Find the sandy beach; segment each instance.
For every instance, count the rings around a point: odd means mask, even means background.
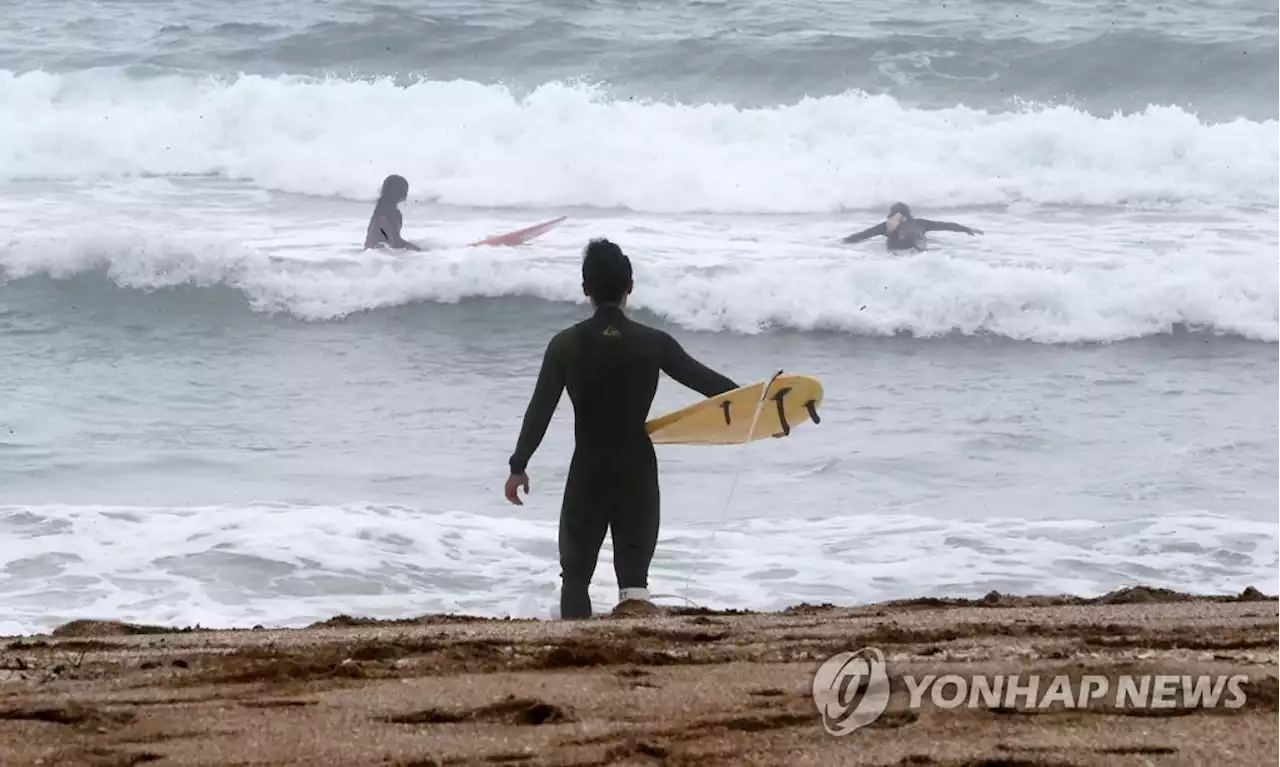
[[[912,600],[849,608],[803,605],[772,614],[662,608],[661,614],[608,616],[576,623],[428,616],[391,622],[340,616],[304,629],[199,630],[77,620],[43,636],[0,639],[0,765],[274,765],[427,767],[431,765],[1026,765],[1263,765],[1277,762],[1277,601],[1252,589],[1236,596],[1194,596],[1138,587],[1096,598],[988,596],[981,600]],[[903,675],[955,674],[964,679],[998,673],[1105,678],[1113,692],[1080,705],[939,707],[928,693],[914,706]],[[882,716],[845,736],[828,735],[813,696],[813,675],[824,658],[867,646],[881,650],[893,693]],[[1241,700],[1205,707],[1183,705],[1116,708],[1114,693],[1123,675],[1244,675]]]

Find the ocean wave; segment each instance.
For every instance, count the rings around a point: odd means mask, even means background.
[[[267,75],[340,73],[385,76],[428,73],[437,80],[467,79],[529,87],[552,80],[583,78],[614,83],[617,97],[670,95],[685,101],[721,100],[764,105],[834,94],[856,87],[933,107],[967,104],[992,108],[1010,98],[1070,101],[1095,112],[1162,102],[1261,119],[1275,115],[1276,69],[1276,8],[1259,2],[1124,7],[1107,9],[1058,3],[898,3],[884,7],[844,7],[815,2],[789,3],[783,13],[771,4],[746,2],[729,7],[679,3],[629,9],[593,2],[499,2],[479,7],[442,0],[413,7],[313,0],[284,13],[246,3],[217,14],[186,6],[157,9],[144,20],[126,12],[103,14],[97,5],[69,3],[57,20],[35,7],[16,14],[9,37],[0,32],[0,68],[25,69],[35,62],[54,71],[133,65],[156,70]],[[73,44],[90,34],[95,46]]]
[[[395,171],[410,178],[414,197],[452,205],[531,207],[591,206],[653,212],[813,212],[882,207],[887,199],[909,199],[920,205],[1076,204],[1081,205],[1276,204],[1280,199],[1280,137],[1275,120],[1210,123],[1181,108],[1152,106],[1136,113],[1099,118],[1066,106],[1028,106],[1018,111],[996,113],[961,107],[933,110],[912,109],[888,97],[850,93],[764,109],[611,100],[593,86],[550,83],[519,99],[506,88],[465,81],[413,83],[246,76],[228,79],[169,76],[136,81],[107,71],[64,75],[0,72],[0,181],[71,179],[86,181],[144,176],[202,175],[244,180],[272,190],[367,200],[375,196],[381,177]]]
[[[630,304],[687,329],[752,333],[773,329],[831,331],[870,336],[990,335],[1042,343],[1111,342],[1193,329],[1270,342],[1280,340],[1280,301],[1276,258],[1247,252],[1231,255],[1184,249],[1149,258],[1100,263],[1001,263],[934,253],[894,258],[815,257],[801,270],[792,257],[742,258],[694,263],[678,258],[649,258],[636,262],[638,289]],[[0,246],[0,276],[10,280],[9,290],[24,290],[21,281],[37,278],[105,277],[90,285],[99,301],[133,300],[114,294],[119,287],[152,291],[181,286],[233,288],[256,310],[314,321],[332,320],[362,312],[422,303],[451,303],[470,298],[527,297],[559,302],[581,302],[579,249],[532,246],[517,259],[496,249],[439,250],[424,258],[373,254],[316,260],[283,259],[225,242],[176,238],[149,232],[102,231],[33,236]]]
[[[368,504],[306,506],[278,503],[181,509],[95,506],[0,506],[0,580],[9,610],[0,623],[0,635],[45,631],[75,618],[112,619],[179,626],[238,627],[260,624],[299,626],[343,612],[376,617],[397,617],[443,611],[534,618],[548,618],[558,590],[554,521]],[[978,597],[989,591],[1093,596],[1136,582],[1195,592],[1232,593],[1273,583],[1278,553],[1275,524],[1177,510],[1160,516],[1109,520],[939,519],[902,513],[730,520],[717,525],[665,524],[651,579],[655,593],[674,594],[711,607],[778,609],[804,601],[848,604],[920,596]],[[591,591],[598,607],[614,603],[610,546],[605,546]]]

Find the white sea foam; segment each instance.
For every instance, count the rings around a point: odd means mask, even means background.
[[[329,320],[360,311],[424,302],[451,302],[470,297],[525,296],[557,301],[581,301],[579,248],[589,235],[617,232],[636,258],[638,288],[631,303],[690,329],[754,332],[769,328],[837,331],[862,335],[982,333],[1046,343],[1124,340],[1191,327],[1276,342],[1280,317],[1274,245],[1244,243],[1193,224],[1162,224],[1160,235],[1172,239],[1162,251],[1136,252],[1101,241],[1092,252],[1073,249],[1086,238],[1103,239],[1092,227],[1062,225],[1063,233],[1044,236],[1027,251],[1032,235],[953,239],[948,249],[897,257],[821,244],[818,231],[739,227],[733,230],[745,243],[672,222],[657,236],[628,230],[630,223],[570,222],[530,246],[517,250],[448,248],[420,256],[365,255],[333,241],[351,232],[311,234],[328,244],[298,246],[284,229],[273,232],[274,243],[237,241],[233,233],[199,234],[91,224],[60,231],[53,227],[0,242],[0,277],[65,276],[100,270],[117,286],[150,289],[182,285],[225,285],[240,290],[255,310],[287,312],[307,320]],[[477,224],[442,224],[432,236],[464,242],[478,234]]]
[[[210,175],[247,180],[263,188],[368,200],[384,174],[396,171],[413,180],[413,197],[463,206],[603,206],[654,212],[809,212],[882,206],[898,198],[926,206],[998,204],[1013,202],[1111,205],[1277,203],[1280,144],[1276,120],[1211,124],[1178,107],[1151,106],[1139,113],[1101,117],[1059,105],[996,113],[962,107],[934,110],[911,109],[887,96],[840,95],[769,108],[614,101],[592,86],[549,83],[520,98],[503,88],[466,81],[421,81],[402,88],[391,81],[246,77],[224,79],[169,76],[138,80],[105,70],[61,74],[0,72],[0,180],[35,179],[97,180],[150,175]]]
[[[555,523],[460,513],[431,513],[398,506],[303,506],[260,504],[251,506],[184,509],[62,506],[0,507],[0,587],[5,592],[7,613],[0,634],[39,632],[75,618],[108,618],[173,625],[200,624],[209,627],[263,625],[296,626],[342,613],[386,617],[445,611],[547,618],[557,593]],[[1198,592],[1237,592],[1247,586],[1274,587],[1277,558],[1276,525],[1199,513],[1173,513],[1154,518],[1103,521],[990,519],[945,520],[897,514],[873,514],[831,518],[733,520],[717,526],[666,526],[651,580],[651,590],[712,607],[775,609],[805,601],[849,604],[913,596],[979,596],[989,590],[1093,595],[1136,582]],[[592,591],[597,610],[608,610],[617,596],[610,550],[606,543]]]
[[[1153,107],[1139,114],[1096,117],[1061,106],[995,114],[961,108],[916,111],[885,97],[837,96],[768,109],[613,102],[591,88],[552,83],[519,100],[500,87],[467,82],[366,82],[249,77],[227,80],[173,76],[135,81],[109,72],[0,74],[0,183],[36,180],[35,191],[0,197],[0,223],[15,233],[0,245],[0,279],[42,274],[64,277],[100,269],[118,286],[226,285],[241,290],[254,308],[324,321],[371,309],[480,296],[524,296],[581,302],[577,258],[587,236],[611,235],[636,256],[638,287],[633,302],[687,328],[747,332],[776,327],[873,335],[983,333],[1042,342],[1113,341],[1197,327],[1272,342],[1279,337],[1275,214],[1280,145],[1275,121],[1211,124],[1176,108]],[[518,251],[444,249],[423,257],[393,258],[357,252],[367,208],[329,200],[286,209],[264,196],[263,188],[368,200],[390,170],[409,176],[415,199],[484,206],[620,206],[649,211],[832,211],[848,206],[876,209],[827,222],[779,216],[739,216],[730,221],[661,214],[578,218]],[[835,247],[836,236],[875,222],[885,203],[905,198],[928,215],[931,205],[1014,203],[1009,212],[975,211],[954,216],[988,230],[983,238],[939,234],[940,249],[921,255],[885,258],[878,245]],[[411,200],[406,210],[407,230],[430,225],[432,242],[460,244],[503,229],[491,221],[427,221]],[[195,174],[244,179],[244,187],[178,185],[156,177]],[[1036,203],[1103,204],[1093,213],[1036,213]],[[528,211],[512,216],[511,229],[538,219]],[[71,180],[70,193],[49,186],[56,179]]]

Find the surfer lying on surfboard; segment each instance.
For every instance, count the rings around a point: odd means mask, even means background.
[[[921,251],[925,250],[926,242],[925,233],[932,231],[952,231],[961,232],[971,235],[982,234],[981,230],[970,228],[956,223],[914,218],[906,204],[899,202],[892,206],[885,221],[862,231],[851,234],[842,239],[843,243],[856,243],[881,235],[886,236],[886,247],[892,251],[910,249]]]
[[[389,175],[383,182],[381,192],[370,220],[364,245],[365,249],[384,247],[421,251],[420,247],[403,239],[401,233],[403,220],[398,205],[407,199],[409,187],[407,180],[399,175]]]

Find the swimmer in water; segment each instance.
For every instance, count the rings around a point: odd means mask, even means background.
[[[961,232],[971,235],[982,234],[981,230],[970,228],[956,223],[914,218],[906,204],[899,202],[892,206],[885,221],[862,231],[851,234],[842,239],[842,243],[857,243],[876,236],[885,236],[887,248],[892,251],[911,249],[925,251],[926,243],[925,233],[932,231],[952,231]]]
[[[381,192],[370,220],[364,245],[365,249],[384,247],[421,251],[420,247],[403,239],[401,233],[403,220],[398,205],[407,199],[409,186],[407,180],[398,175],[389,175],[383,182]]]
[[[614,568],[621,602],[649,602],[648,576],[659,533],[660,501],[657,456],[644,425],[662,372],[708,398],[737,388],[737,383],[697,362],[669,333],[630,320],[623,310],[634,283],[630,260],[616,244],[600,238],[586,246],[582,267],[582,285],[594,308],[594,315],[556,334],[547,346],[513,454],[504,491],[509,503],[523,505],[517,489],[528,490],[527,464],[541,442],[564,390],[568,391],[575,415],[575,447],[565,484],[559,520],[559,551],[562,581],[560,618],[570,620],[590,618],[593,611],[588,591],[606,533],[612,531]]]

